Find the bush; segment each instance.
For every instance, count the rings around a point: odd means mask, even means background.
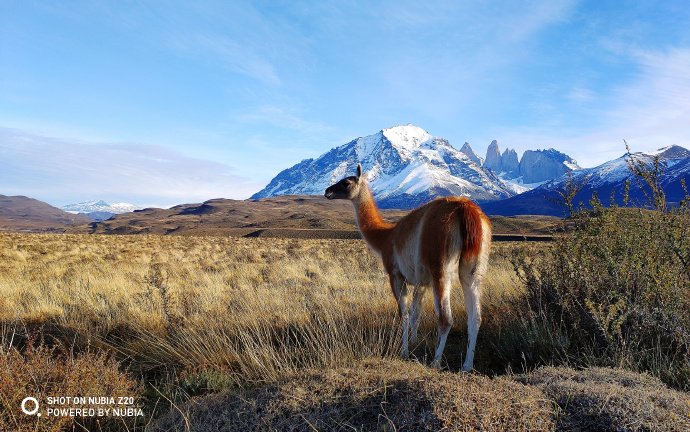
[[[652,183],[660,176],[639,165],[631,164],[631,170],[652,189],[649,209],[614,207],[606,208],[593,196],[591,211],[580,210],[572,218],[570,232],[558,237],[553,246],[537,254],[516,256],[514,264],[527,289],[521,342],[529,360],[538,363],[550,358],[587,365],[623,366],[643,371],[650,371],[672,386],[685,389],[690,388],[690,266],[690,200],[686,199],[676,208],[668,210],[662,194]],[[656,161],[652,170],[659,170],[660,164]]]

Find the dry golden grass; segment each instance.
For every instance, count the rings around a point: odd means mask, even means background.
[[[397,309],[380,263],[359,240],[248,239],[213,237],[0,234],[0,363],[5,395],[14,389],[59,389],[70,383],[47,370],[67,370],[76,363],[85,378],[103,368],[114,371],[92,385],[81,379],[81,392],[127,389],[144,404],[147,419],[130,426],[130,430],[147,429],[147,422],[165,412],[189,409],[190,417],[211,415],[227,401],[239,410],[247,408],[236,404],[243,396],[251,408],[270,400],[278,411],[262,414],[246,412],[249,420],[300,430],[308,427],[308,422],[285,423],[282,414],[323,421],[326,429],[338,422],[345,426],[353,411],[343,400],[375,402],[366,425],[384,430],[427,420],[428,428],[446,425],[493,430],[518,429],[548,429],[556,419],[555,404],[543,404],[542,395],[557,402],[561,396],[541,389],[509,382],[512,376],[501,378],[468,377],[426,370],[423,365],[395,360],[400,350]],[[516,244],[494,244],[490,268],[484,283],[484,317],[475,364],[480,373],[495,374],[520,365],[524,355],[512,341],[522,319],[518,310],[524,289],[516,278],[509,257]],[[456,320],[446,348],[446,363],[451,372],[461,367],[466,343],[462,290],[455,289],[452,303]],[[420,344],[412,351],[422,364],[426,362],[435,342],[435,322],[431,298],[426,298]],[[328,401],[303,407],[283,403],[283,393],[270,393],[277,387],[287,395],[295,378],[316,399],[325,394]],[[380,405],[392,378],[401,405]],[[402,402],[415,393],[420,413],[409,415]],[[14,402],[5,402],[1,421],[11,425]],[[32,362],[28,349],[36,344],[43,356]],[[178,430],[181,418],[172,416],[167,425]],[[229,421],[238,411],[208,421]],[[190,398],[219,392],[217,398],[194,399]],[[526,398],[524,407],[513,400],[522,394]],[[140,385],[133,388],[132,377],[139,378]],[[461,411],[468,404],[474,404],[470,412]],[[208,411],[197,404],[210,404]],[[550,247],[542,244],[522,247]]]
[[[657,378],[647,374],[642,374],[620,369],[594,367],[579,371],[567,368],[543,367],[531,373],[517,377],[517,381],[534,386],[540,389],[557,404],[557,428],[563,430],[630,431],[690,431],[690,395],[681,391],[671,390]]]
[[[342,240],[243,239],[210,237],[112,236],[2,234],[0,238],[0,321],[45,324],[57,330],[53,336],[75,339],[81,344],[106,345],[131,358],[143,369],[175,365],[196,369],[207,366],[222,367],[239,372],[242,379],[271,379],[298,368],[330,365],[368,356],[385,356],[397,353],[396,307],[384,273],[377,258],[372,255],[362,241]],[[518,290],[509,263],[501,257],[500,247],[485,283],[487,303]],[[426,324],[423,328],[433,340],[433,313],[427,298]],[[458,328],[463,328],[461,290],[454,298]]]
[[[5,349],[0,356],[0,405],[3,409],[0,415],[0,431],[53,431],[74,429],[79,430],[118,430],[131,428],[136,424],[137,417],[76,417],[49,415],[44,409],[42,416],[25,415],[18,408],[26,396],[34,397],[45,407],[47,398],[65,396],[103,397],[112,398],[115,403],[105,403],[101,404],[85,403],[54,404],[54,408],[100,409],[124,408],[116,402],[122,398],[138,396],[141,392],[139,384],[131,377],[119,370],[119,365],[109,356],[102,352],[85,352],[75,356],[57,349],[41,346],[27,348],[21,353],[13,348]],[[28,405],[27,409],[32,410],[34,405]]]

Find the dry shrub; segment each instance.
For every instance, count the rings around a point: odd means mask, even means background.
[[[47,397],[74,396],[115,397],[116,405],[51,405],[55,408],[124,408],[124,405],[117,405],[118,397],[133,397],[138,404],[141,392],[137,383],[119,370],[118,365],[113,359],[103,353],[87,352],[75,355],[42,345],[35,347],[30,344],[23,353],[14,348],[0,350],[0,400],[2,407],[0,414],[0,431],[55,431],[72,429],[83,430],[120,430],[132,425],[136,421],[136,417],[69,417],[46,415]],[[22,400],[30,395],[39,401],[41,416],[23,414],[20,408]],[[32,409],[34,405],[29,405],[27,409]]]
[[[601,368],[591,368],[580,371],[566,368],[543,367],[529,374],[517,377],[518,381],[538,387],[558,404],[557,428],[561,430],[634,431],[690,431],[690,396],[686,393],[670,390],[658,379],[646,374],[640,374],[619,369]]]
[[[331,370],[314,370],[287,377],[275,383],[249,390],[218,394],[195,399],[161,418],[153,429],[157,431],[218,431],[248,431],[281,430],[305,431],[322,430],[336,431],[341,430],[435,430],[455,431],[476,430],[553,430],[553,418],[551,404],[539,390],[502,378],[489,378],[485,376],[439,372],[411,362],[374,360],[354,364],[350,367]]]

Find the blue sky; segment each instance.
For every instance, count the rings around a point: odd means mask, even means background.
[[[29,195],[59,205],[93,198],[163,206],[218,197],[245,198],[265,185],[278,171],[348,141],[397,124],[415,123],[459,148],[467,140],[481,156],[492,139],[519,150],[554,147],[571,155],[583,166],[593,166],[623,154],[625,138],[634,150],[650,150],[675,143],[690,148],[690,5],[685,1],[482,1],[300,2],[259,1],[177,2],[166,1],[42,2],[0,0],[0,193]]]

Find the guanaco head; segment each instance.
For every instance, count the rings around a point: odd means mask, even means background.
[[[359,181],[362,176],[362,168],[360,164],[358,164],[356,174],[355,176],[351,176],[344,178],[325,190],[325,197],[329,199],[349,199],[351,200],[358,196],[360,191],[360,187],[364,181]]]

